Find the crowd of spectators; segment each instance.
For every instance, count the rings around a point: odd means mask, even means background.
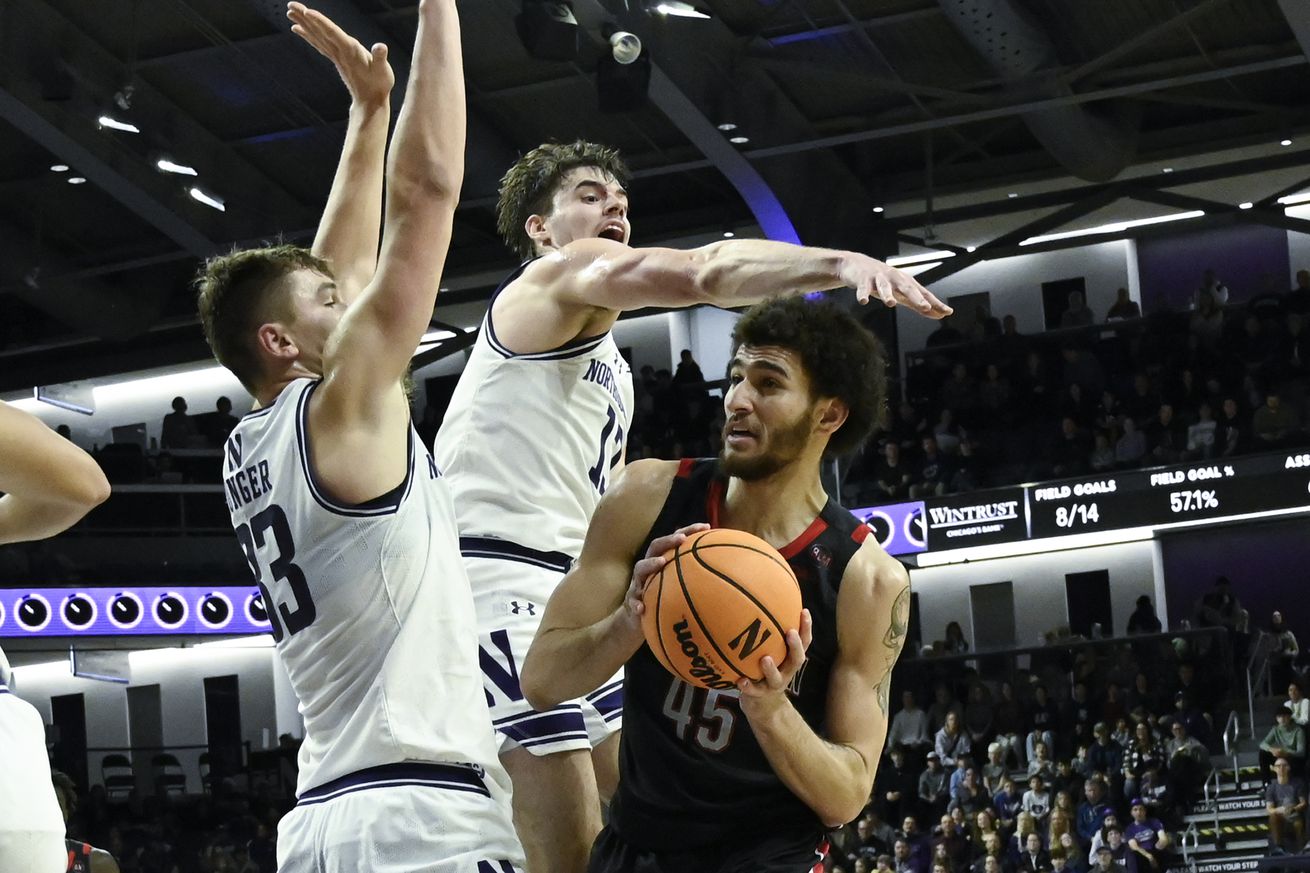
[[[928,338],[926,352],[913,357],[889,428],[872,439],[850,468],[842,493],[848,505],[866,505],[1037,480],[1221,457],[1307,445],[1305,379],[1310,370],[1310,271],[1301,271],[1290,294],[1264,294],[1244,304],[1228,303],[1228,288],[1207,272],[1190,311],[1153,313],[1143,318],[1123,288],[1105,323],[1095,326],[1080,293],[1074,291],[1057,330],[1038,335],[1021,334],[1012,315],[999,320],[980,307],[966,330],[944,323]]]

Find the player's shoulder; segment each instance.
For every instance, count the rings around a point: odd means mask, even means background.
[[[571,287],[579,278],[588,278],[590,270],[597,272],[594,278],[601,279],[614,259],[633,254],[636,250],[622,243],[602,238],[582,238],[571,242],[561,248],[546,253],[527,264],[517,278],[506,286],[506,290],[521,293],[526,290],[545,292]]]
[[[899,597],[909,589],[910,582],[908,570],[900,561],[890,555],[871,537],[867,537],[848,564],[844,573],[841,585],[843,608],[863,611],[884,609],[896,602]]]
[[[605,496],[626,501],[638,501],[648,499],[657,494],[667,493],[673,481],[677,477],[682,466],[682,462],[657,459],[641,459],[626,463]]]

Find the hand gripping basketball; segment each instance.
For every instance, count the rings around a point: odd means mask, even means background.
[[[642,617],[645,607],[643,598],[645,590],[651,579],[658,575],[673,556],[677,548],[691,535],[711,528],[708,524],[698,523],[683,527],[673,533],[653,540],[644,557],[635,564],[629,588],[625,597],[624,607],[632,621],[632,625],[640,635]]]

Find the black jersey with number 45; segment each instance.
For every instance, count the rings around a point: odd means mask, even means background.
[[[713,691],[691,686],[666,671],[644,643],[626,665],[620,785],[611,811],[611,825],[632,846],[653,851],[680,850],[738,840],[756,834],[796,831],[799,840],[817,840],[824,827],[817,817],[775,774],[740,708],[737,690]],[[803,603],[813,618],[813,639],[804,668],[793,683],[793,703],[810,727],[824,736],[828,685],[837,649],[836,603],[843,572],[870,530],[831,498],[810,526],[794,541],[780,550],[800,581]],[[727,480],[714,459],[682,460],[666,502],[638,554],[643,554],[653,539],[700,521],[717,527]]]

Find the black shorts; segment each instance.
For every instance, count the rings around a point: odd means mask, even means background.
[[[823,858],[818,848],[823,835],[814,832],[771,834],[729,845],[720,845],[685,851],[646,851],[632,846],[607,825],[598,836],[592,848],[587,873],[809,873]]]

